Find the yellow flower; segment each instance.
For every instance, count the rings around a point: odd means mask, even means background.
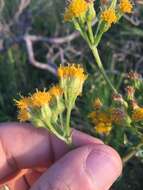
[[[111,115],[103,111],[97,112],[99,111],[95,111],[90,113],[89,118],[91,118],[93,124],[95,125],[95,129],[97,133],[102,134],[107,134],[111,131],[112,127],[112,121],[110,116]]]
[[[84,72],[84,69],[78,65],[77,66],[73,64],[72,65],[64,66],[60,66],[58,70],[58,75],[60,79],[60,85],[63,90],[66,99],[66,103],[70,104],[72,100],[72,104],[74,103],[73,101],[81,94],[83,85],[85,80],[87,77]]]
[[[110,123],[103,123],[101,122],[97,124],[95,128],[96,132],[100,134],[109,134],[112,128],[112,124]]]
[[[69,21],[73,19],[74,18],[83,16],[87,11],[89,6],[89,3],[91,3],[85,0],[71,0],[67,8],[66,9],[64,16],[64,20],[67,21]]]
[[[143,108],[138,108],[134,110],[132,114],[132,120],[136,122],[141,121],[143,121]]]
[[[120,10],[124,13],[131,13],[133,9],[133,6],[129,0],[120,0],[120,2],[119,6]]]
[[[111,119],[110,114],[109,114],[105,112],[99,112],[98,116],[98,120],[101,122],[107,123],[111,123]]]
[[[47,104],[48,104],[51,99],[51,97],[48,92],[42,91],[44,92],[40,91],[38,91],[34,93],[31,98],[31,106],[34,107],[41,107]]]
[[[23,97],[19,100],[15,100],[16,104],[16,106],[20,109],[27,109],[29,107],[31,99],[29,98],[31,97]]]
[[[113,23],[116,23],[117,22],[117,18],[116,14],[115,9],[111,8],[109,8],[107,9],[101,13],[101,19],[106,22],[107,22],[109,26]]]
[[[57,85],[58,86],[54,86],[47,92],[50,94],[51,98],[54,97],[62,96],[63,92],[63,90]]]
[[[58,76],[61,78],[78,78],[82,81],[84,81],[87,77],[84,72],[84,69],[78,65],[77,66],[73,64],[72,64],[68,66],[60,66],[58,70]]]
[[[23,109],[19,111],[18,115],[18,119],[20,122],[24,122],[29,120],[30,116],[27,110],[25,109]]]
[[[96,126],[96,124],[101,122],[104,123],[111,123],[112,120],[110,114],[109,114],[106,112],[102,111],[98,112],[99,111],[94,111],[90,113],[89,118],[93,119],[92,120],[92,124],[93,122]]]

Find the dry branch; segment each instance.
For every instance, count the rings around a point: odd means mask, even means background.
[[[48,64],[42,63],[36,60],[34,55],[33,46],[33,42],[35,42],[35,40],[37,41],[38,39],[36,40],[35,36],[33,40],[33,37],[28,35],[27,35],[24,37],[27,49],[27,51],[30,63],[34,66],[41,69],[46,70],[47,70],[53,74],[55,76],[57,76],[57,70],[54,64],[50,63]]]
[[[20,14],[22,14],[24,9],[25,9],[30,5],[31,1],[32,0],[21,0],[19,5],[18,10],[15,16],[16,18],[19,17]]]

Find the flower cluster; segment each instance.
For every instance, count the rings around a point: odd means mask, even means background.
[[[107,134],[111,131],[112,127],[112,123],[110,114],[106,111],[103,111],[99,110],[101,111],[97,110],[99,111],[93,111],[89,116],[91,119],[93,124],[94,124],[96,132],[100,134]]]
[[[82,93],[82,89],[86,76],[82,67],[78,65],[72,64],[73,65],[64,66],[60,66],[58,70],[59,82],[59,84],[52,87],[47,91],[46,90],[42,91],[37,90],[34,94],[27,97],[23,97],[22,96],[20,100],[15,100],[18,110],[19,108],[18,119],[22,122],[29,121],[34,125],[38,127],[43,127],[47,128],[50,132],[55,134],[59,138],[67,143],[71,143],[71,133],[69,123],[70,116],[69,114],[73,108],[75,104],[76,98]],[[67,110],[68,113],[67,120],[65,124],[63,123],[64,119],[64,115]]]
[[[87,86],[92,89],[88,91],[91,100],[88,98],[88,101],[92,101],[92,108],[86,109],[88,117],[92,124],[90,128],[88,123],[84,123],[88,130],[95,135],[100,134],[100,136],[104,142],[111,145],[123,155],[126,152],[130,152],[124,157],[123,161],[124,163],[132,157],[139,149],[143,144],[143,127],[143,107],[139,105],[143,99],[141,96],[143,89],[143,82],[141,76],[136,73],[132,72],[128,73],[127,79],[129,83],[126,81],[127,86],[124,90],[125,94],[123,95],[119,93],[108,76],[106,71],[105,71],[98,51],[98,47],[101,41],[104,34],[110,29],[113,24],[118,23],[125,13],[129,14],[133,12],[133,0],[101,0],[94,4],[94,0],[69,0],[69,3],[65,11],[64,16],[64,21],[69,21],[73,25],[75,30],[78,30],[83,39],[85,40],[94,57],[97,66],[102,76],[106,82],[108,86],[112,92],[110,105],[106,105],[101,102],[99,98],[93,101],[93,97],[97,97],[96,90],[94,89],[94,82],[95,78],[91,77]],[[58,75],[60,79],[60,85],[63,90],[63,95],[64,99],[65,107],[68,107],[67,122],[69,117],[71,108],[74,106],[76,97],[81,94],[82,90],[82,85],[86,78],[82,68],[78,68],[78,73],[74,65],[69,68],[61,67],[58,72]],[[103,95],[107,96],[108,92]],[[136,98],[137,94],[140,97]],[[66,89],[68,85],[70,88]],[[74,90],[71,92],[72,87]],[[135,144],[135,148],[133,147]]]
[[[126,117],[127,119],[125,111],[121,108],[118,108],[114,107],[108,108],[104,107],[104,105],[99,102],[99,98],[98,100],[97,98],[93,104],[94,111],[90,113],[89,117],[91,120],[91,121],[95,127],[96,132],[100,134],[109,134],[112,129],[112,127],[115,123],[115,125],[119,125],[126,121]]]
[[[93,110],[89,115],[90,120],[91,118],[91,123],[93,124],[95,129],[97,133],[107,135],[109,135],[114,127],[118,127],[121,128],[134,126],[136,129],[136,125],[138,125],[142,126],[143,124],[143,107],[140,106],[138,102],[136,97],[137,91],[142,90],[143,88],[143,82],[141,77],[138,73],[134,72],[130,72],[127,76],[127,82],[126,80],[127,85],[125,88],[125,97],[124,97],[120,94],[114,94],[113,92],[112,98],[112,102],[110,106],[106,106],[101,102],[99,98],[95,99],[92,104]]]
[[[70,1],[65,11],[64,16],[64,20],[67,21],[71,21],[77,18],[81,18],[81,20],[86,19],[86,13],[87,15],[87,19],[90,14],[92,14],[92,16],[94,11],[94,16],[95,16],[95,12],[93,4],[94,1],[92,0],[70,0]],[[118,20],[120,16],[118,15],[126,13],[131,13],[133,9],[133,6],[130,0],[120,0],[119,4],[113,6],[113,4],[112,4],[108,6],[108,5],[107,1],[101,1],[101,6],[105,4],[106,5],[104,9],[102,10],[100,14],[101,16],[100,18],[110,26],[111,26],[112,23],[116,23]],[[92,8],[92,9],[89,8],[93,7]]]
[[[101,14],[101,19],[106,22],[110,27],[112,23],[116,23],[118,21],[122,14],[127,13],[131,13],[133,9],[133,6],[131,2],[129,1],[131,0],[120,0],[119,7],[118,5],[116,9],[115,5],[114,8],[112,5],[108,8],[104,10]]]

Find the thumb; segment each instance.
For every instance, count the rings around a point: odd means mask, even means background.
[[[62,158],[49,168],[47,172],[45,172],[33,186],[30,190],[58,190],[94,190],[108,190],[113,183],[119,176],[121,174],[122,166],[121,160],[119,156],[113,149],[108,146],[101,144],[95,144],[91,145],[87,145],[76,149],[68,153]]]

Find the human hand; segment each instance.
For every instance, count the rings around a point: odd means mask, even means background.
[[[113,183],[119,176],[122,170],[122,165],[121,160],[117,153],[113,149],[108,146],[104,145],[101,141],[88,135],[75,130],[73,130],[73,142],[75,149],[69,152],[69,147],[55,137],[49,134],[46,129],[40,128],[35,128],[28,124],[10,123],[0,124],[0,185],[7,184],[10,190],[76,190],[108,190]]]

